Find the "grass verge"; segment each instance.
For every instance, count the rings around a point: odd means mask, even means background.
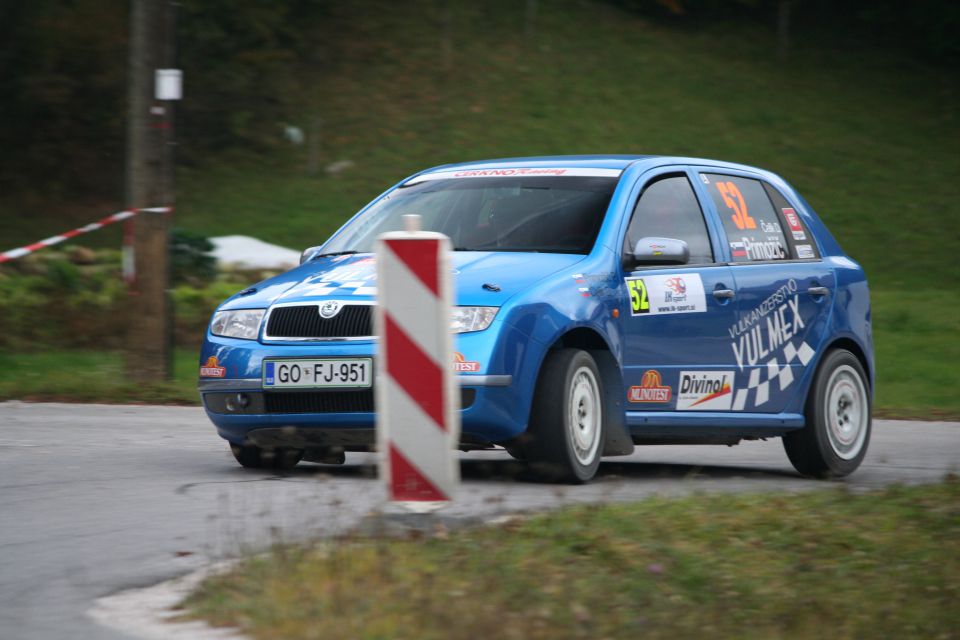
[[[9,400],[126,403],[199,405],[199,398],[196,388],[198,356],[194,350],[178,349],[174,355],[174,379],[167,383],[140,386],[125,379],[123,357],[120,352],[108,351],[64,350],[0,353],[0,401]]]
[[[941,290],[872,290],[871,295],[875,354],[877,366],[875,412],[876,416],[929,419],[960,419],[960,395],[956,391],[960,386],[960,343],[955,338],[960,332],[960,296]]]
[[[891,488],[875,494],[853,495],[840,489],[792,496],[698,496],[681,499],[656,498],[634,504],[577,507],[497,527],[463,532],[444,538],[396,540],[347,539],[308,547],[282,547],[246,560],[228,574],[210,579],[183,604],[190,615],[217,625],[239,626],[253,637],[274,639],[336,636],[370,638],[548,638],[565,637],[616,638],[735,637],[740,638],[864,638],[881,634],[888,637],[954,638],[960,622],[960,483],[954,477],[937,486]]]

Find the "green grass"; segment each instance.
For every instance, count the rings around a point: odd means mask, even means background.
[[[565,153],[658,153],[720,158],[759,165],[780,172],[812,203],[850,254],[863,263],[876,289],[953,287],[960,272],[960,218],[952,213],[960,196],[958,80],[949,68],[866,45],[848,37],[818,40],[798,31],[790,61],[776,63],[773,27],[767,24],[725,22],[694,28],[671,27],[643,20],[606,2],[564,0],[541,10],[535,40],[524,40],[522,2],[451,3],[451,58],[444,63],[442,23],[432,2],[397,3],[384,1],[333,5],[315,37],[316,53],[302,70],[302,94],[289,122],[308,130],[320,118],[319,176],[306,175],[307,149],[283,144],[268,153],[229,154],[180,168],[176,223],[209,234],[244,233],[296,248],[320,242],[358,208],[405,175],[430,165],[489,157]],[[5,243],[14,246],[63,229],[117,206],[99,202],[50,207],[40,201],[2,210]],[[356,164],[333,177],[321,171],[326,164],[347,158]]]
[[[225,575],[209,579],[184,603],[188,614],[218,625],[238,626],[254,638],[356,637],[361,638],[672,638],[683,637],[790,638],[954,638],[960,625],[960,483],[951,478],[942,485],[892,488],[876,494],[854,495],[839,489],[791,496],[697,496],[681,499],[654,498],[635,504],[577,507],[500,526],[426,539],[393,540],[350,538],[303,547],[283,546],[246,560]]]
[[[132,403],[199,404],[199,398],[196,388],[199,356],[193,351],[181,349],[174,353],[174,381],[143,386],[125,381],[122,355],[117,352],[66,350],[55,350],[14,353],[0,352],[0,401],[7,400]]]
[[[402,176],[430,165],[488,157],[564,153],[659,153],[714,157],[759,165],[780,172],[813,204],[851,255],[863,263],[875,286],[883,288],[954,286],[960,271],[960,218],[951,214],[960,194],[960,158],[951,142],[960,139],[955,80],[946,71],[877,50],[844,51],[801,40],[792,60],[784,66],[773,61],[773,33],[759,25],[722,24],[698,30],[678,30],[644,22],[605,3],[565,3],[542,14],[535,46],[523,46],[519,5],[506,3],[496,11],[477,4],[454,9],[455,46],[450,71],[439,65],[435,26],[404,6],[385,3],[357,34],[348,9],[340,8],[342,25],[331,19],[331,48],[339,42],[337,70],[319,77],[296,124],[323,118],[322,163],[349,158],[357,165],[337,176],[307,177],[302,150],[293,150],[256,169],[234,161],[181,172],[180,222],[211,233],[224,233],[224,226],[295,247],[321,241],[351,213]]]
[[[885,416],[956,419],[960,418],[960,350],[960,296],[953,290],[872,291],[874,341],[877,364],[877,381],[875,413]]]

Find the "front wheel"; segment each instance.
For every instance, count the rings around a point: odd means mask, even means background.
[[[549,353],[544,361],[535,391],[529,425],[529,440],[525,443],[524,452],[531,467],[545,479],[581,483],[589,480],[597,473],[602,453],[604,436],[603,391],[600,373],[594,360],[588,352],[576,349],[560,349]]]
[[[806,424],[804,428],[784,435],[783,442],[787,455],[796,470],[805,475],[816,477],[843,477],[853,472],[861,463],[866,453],[871,431],[871,402],[865,373],[858,359],[849,351],[838,349],[828,353],[818,369],[808,396],[805,411]]]

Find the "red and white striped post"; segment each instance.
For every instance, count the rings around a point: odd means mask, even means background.
[[[413,510],[426,510],[444,505],[453,499],[459,480],[459,461],[455,454],[460,434],[459,401],[452,370],[453,349],[450,322],[452,291],[449,238],[439,233],[420,231],[420,216],[404,216],[405,231],[381,234],[376,241],[377,300],[375,321],[379,338],[376,387],[376,425],[381,477],[385,482],[389,501],[403,503]]]

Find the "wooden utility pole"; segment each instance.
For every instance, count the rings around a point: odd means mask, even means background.
[[[128,94],[127,206],[133,208],[174,206],[172,149],[173,137],[173,102],[158,100],[155,94],[155,70],[174,67],[174,17],[171,0],[131,0]],[[135,280],[131,285],[131,299],[126,360],[127,379],[138,382],[152,382],[170,379],[172,375],[172,311],[169,295],[170,266],[169,253],[170,214],[144,212],[134,218],[134,250]]]

